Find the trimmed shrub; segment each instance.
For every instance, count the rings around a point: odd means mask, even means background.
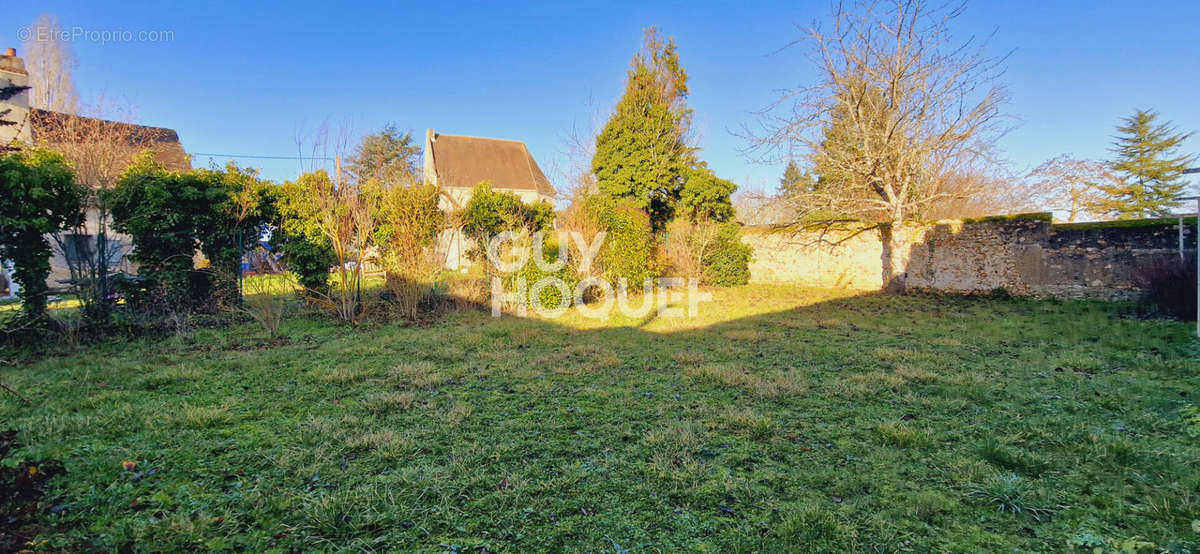
[[[48,289],[46,281],[50,271],[51,244],[46,235],[72,227],[81,220],[85,190],[75,183],[75,177],[66,161],[61,155],[45,150],[34,149],[0,155],[0,258],[11,260],[15,267],[15,279],[21,286],[24,324],[45,318]]]
[[[519,271],[507,275],[505,279],[507,290],[514,291],[517,287],[516,283],[518,279],[524,279],[527,289],[528,299],[532,305],[533,299],[532,295],[534,285],[543,278],[550,277],[556,277],[566,284],[572,293],[567,299],[566,305],[571,305],[571,298],[575,287],[578,283],[579,279],[570,264],[564,264],[558,270],[551,272],[543,270],[537,263],[533,255]],[[542,307],[553,310],[563,302],[562,291],[556,286],[546,286],[538,292],[538,300]],[[560,259],[560,248],[551,236],[546,236],[543,248],[544,261],[552,265]]]
[[[1135,275],[1137,283],[1147,291],[1143,299],[1145,303],[1153,308],[1159,314],[1183,320],[1195,320],[1197,315],[1197,272],[1195,255],[1180,258],[1176,256],[1157,260],[1140,268]]]
[[[379,249],[381,262],[386,274],[386,286],[403,317],[412,320],[416,319],[420,302],[432,294],[432,281],[441,267],[433,249],[437,233],[444,227],[445,215],[438,207],[439,193],[434,186],[395,187],[371,191],[378,198],[374,205],[376,212],[374,219],[378,224],[372,238]]]
[[[659,249],[659,242],[653,231],[650,216],[629,199],[618,200],[603,194],[595,194],[584,200],[585,212],[596,229],[608,233],[591,273],[601,276],[615,286],[622,277],[631,289],[640,289],[645,279],[659,277],[665,264]]]
[[[319,208],[315,198],[308,192],[318,187],[332,188],[332,183],[324,169],[301,175],[295,182],[287,181],[275,193],[277,214],[280,220],[275,231],[276,242],[280,243],[280,250],[290,271],[296,274],[298,283],[307,293],[320,297],[326,297],[330,291],[329,281],[331,267],[335,265],[337,258],[330,240],[319,227]]]
[[[721,286],[734,286],[747,284],[749,280],[749,271],[748,266],[752,256],[752,248],[741,241],[741,230],[739,225],[735,223],[724,223],[719,226],[716,237],[711,249],[703,256],[701,282],[706,285]]]
[[[502,232],[523,227],[525,222],[525,209],[518,196],[512,193],[492,190],[490,181],[484,181],[472,190],[471,198],[460,214],[463,231],[470,237],[483,241]]]
[[[751,247],[741,242],[741,230],[739,224],[703,222],[692,224],[682,220],[675,220],[667,227],[666,250],[674,276],[698,278],[701,284],[715,286],[733,286],[746,284],[749,279],[748,265],[752,254]]]
[[[173,309],[215,308],[238,304],[237,280],[241,249],[258,242],[272,211],[270,196],[254,170],[242,169],[231,163],[224,171],[201,169],[184,172],[168,171],[147,152],[138,156],[136,160],[120,177],[117,184],[108,194],[115,229],[131,236],[135,247],[131,256],[139,265],[138,274],[146,280],[150,290],[160,290],[165,304],[158,306]],[[211,262],[206,276],[194,276],[193,255],[200,249]]]
[[[336,262],[336,255],[327,240],[314,239],[304,234],[293,235],[279,228],[276,232],[277,240],[280,244],[280,250],[288,269],[297,276],[297,282],[303,290],[313,292],[319,295],[328,295],[330,269]]]

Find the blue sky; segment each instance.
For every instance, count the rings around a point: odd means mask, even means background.
[[[0,27],[0,47],[20,47],[19,30],[42,12],[54,13],[67,30],[172,31],[171,41],[104,43],[84,38],[72,42],[79,60],[75,78],[85,103],[101,96],[134,106],[139,123],[173,127],[189,152],[295,156],[297,137],[328,121],[332,129],[358,136],[392,122],[421,136],[427,126],[448,133],[524,140],[551,179],[562,186],[568,163],[565,141],[573,127],[585,128],[606,115],[622,90],[626,68],[646,26],[655,25],[677,40],[692,92],[690,99],[703,158],[722,176],[751,187],[774,186],[782,167],[754,163],[740,153],[746,142],[733,134],[784,89],[806,83],[813,72],[801,49],[777,50],[800,35],[796,27],[827,15],[828,2],[427,2],[346,5],[304,1],[257,6],[242,2],[183,5],[172,2],[8,2]],[[1019,170],[1061,153],[1104,158],[1117,120],[1138,108],[1152,108],[1184,130],[1200,130],[1200,2],[974,1],[954,26],[960,37],[994,35],[991,48],[997,55],[1013,50],[1004,79],[1013,95],[1008,109],[1018,126],[1001,141],[1002,150]],[[277,180],[293,177],[302,169],[297,161],[241,160]],[[1200,152],[1199,136],[1185,146]],[[192,163],[207,166],[209,158],[197,156]]]

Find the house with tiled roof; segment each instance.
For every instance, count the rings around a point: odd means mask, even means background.
[[[105,138],[105,147],[115,148],[115,152],[128,163],[142,150],[152,150],[157,161],[172,170],[185,171],[191,169],[190,159],[183,148],[177,132],[168,128],[139,125],[33,108],[29,104],[29,89],[0,102],[0,111],[13,125],[0,126],[0,148],[9,149],[22,144],[44,146],[54,150],[70,150],[71,146],[95,144],[99,137]],[[89,256],[95,249],[98,208],[88,208],[84,226],[74,232],[60,234],[53,242],[61,246],[52,258],[49,284],[52,289],[63,288],[71,277],[69,256]],[[24,63],[13,48],[8,48],[0,57],[0,86],[29,87],[29,78]],[[125,256],[132,250],[130,238],[108,230],[108,252],[116,253],[109,261],[110,271],[131,270]],[[16,294],[15,282],[8,278],[6,265],[0,262],[0,297]],[[95,186],[83,175],[78,175],[84,185]]]
[[[490,182],[494,190],[513,193],[526,203],[545,202],[553,204],[556,196],[556,191],[522,141],[442,134],[427,129],[424,152],[424,173],[426,182],[438,187],[441,192],[441,208],[446,211],[455,211],[465,206],[470,199],[472,190],[483,181]],[[465,235],[457,230],[443,232],[438,244],[445,254],[447,267],[454,269],[466,264],[465,252],[469,249]]]

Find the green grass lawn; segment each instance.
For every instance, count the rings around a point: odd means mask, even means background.
[[[933,296],[893,297],[755,285],[714,293],[699,319],[595,322],[570,315],[555,321],[494,317],[482,312],[453,313],[428,326],[345,326],[298,317],[285,322],[286,344],[268,342],[253,324],[197,332],[194,342],[173,340],[113,343],[0,370],[0,378],[34,400],[32,408],[0,395],[0,428],[16,428],[27,445],[8,459],[60,458],[69,470],[44,500],[42,549],[169,550],[209,549],[491,551],[937,551],[1062,550],[1153,543],[1153,550],[1200,548],[1200,452],[1186,413],[1200,395],[1200,352],[1190,323],[1127,319],[1113,305]]]

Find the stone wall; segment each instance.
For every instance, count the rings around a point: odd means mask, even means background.
[[[1047,213],[1019,216],[967,221],[954,220],[907,228],[907,279],[908,287],[954,292],[985,292],[1002,288],[1014,294],[1071,298],[1130,299],[1141,293],[1136,278],[1137,268],[1178,257],[1178,219],[1102,223],[1053,225]],[[885,245],[880,229],[811,229],[799,231],[748,228],[743,240],[754,248],[755,257],[750,266],[752,282],[873,290],[883,289]],[[1187,254],[1195,252],[1195,218],[1183,227]]]
[[[797,233],[748,229],[743,235],[743,241],[753,247],[754,254],[749,266],[751,282],[768,283],[786,283],[825,288],[846,288],[856,290],[879,290],[883,284],[881,259],[883,250],[879,231],[875,229],[855,233],[839,230],[820,233],[814,231]]]

